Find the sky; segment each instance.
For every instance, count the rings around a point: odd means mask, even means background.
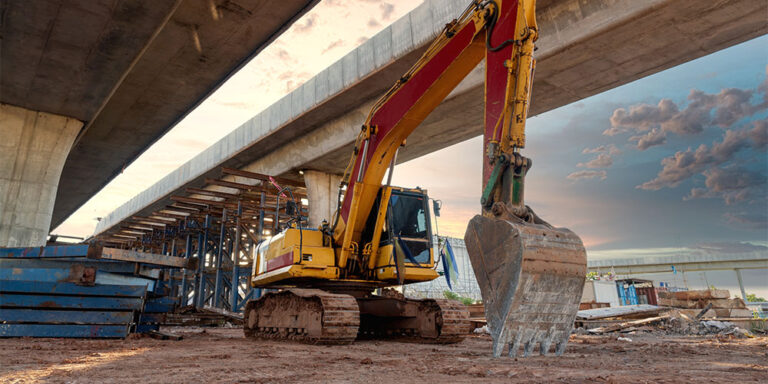
[[[765,151],[768,144],[768,36],[764,36],[529,119],[525,155],[535,160],[526,180],[526,203],[552,225],[568,227],[582,237],[590,258],[637,257],[647,255],[728,254],[736,252],[768,252],[768,158]],[[417,6],[420,2],[399,0],[361,0],[352,8],[340,0],[327,0],[320,3],[227,82],[52,233],[85,237],[92,234],[96,221],[148,187],[337,60],[370,37]],[[479,211],[482,146],[480,136],[397,166],[393,180],[396,185],[426,187],[432,197],[444,202],[439,224],[440,235],[462,237],[467,221]],[[719,285],[734,290],[736,277],[730,272],[714,272],[683,279],[675,274],[657,278],[693,286]],[[768,297],[768,271],[744,271],[745,284]]]

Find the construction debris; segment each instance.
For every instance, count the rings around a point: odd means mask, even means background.
[[[664,315],[637,320],[619,323],[614,325],[589,329],[588,332],[592,334],[601,334],[605,333],[618,331],[626,329],[631,327],[649,324],[659,322],[669,317],[668,315]]]
[[[656,315],[666,310],[664,308],[654,305],[644,304],[639,305],[634,305],[614,307],[589,309],[585,310],[581,310],[577,312],[577,319],[592,320],[615,318],[621,317],[626,318],[641,318],[652,315]]]
[[[688,309],[699,309],[710,308],[698,318],[707,317],[730,318],[748,317],[752,317],[752,311],[747,308],[743,300],[739,298],[730,299],[730,294],[729,290],[712,289],[707,290],[700,290],[669,292],[659,292],[659,304],[663,306]]]

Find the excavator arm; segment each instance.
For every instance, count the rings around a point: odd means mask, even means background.
[[[535,63],[533,52],[538,33],[535,17],[535,0],[474,0],[460,17],[448,24],[415,65],[374,105],[363,126],[342,183],[346,190],[333,227],[333,236],[337,249],[336,264],[344,275],[357,263],[349,263],[350,259],[361,257],[362,233],[378,194],[387,168],[393,166],[398,149],[415,129],[484,58],[485,62],[484,156],[481,213],[469,222],[464,241],[480,288],[493,343],[493,356],[499,356],[507,345],[512,356],[522,347],[527,356],[538,344],[540,353],[547,353],[553,343],[558,354],[563,353],[577,312],[586,274],[586,251],[579,237],[567,229],[553,227],[539,217],[523,202],[524,178],[532,163],[519,152],[525,145],[525,127]]]
[[[335,240],[341,249],[337,266],[344,268],[357,249],[367,217],[372,208],[386,171],[394,161],[398,149],[415,129],[482,60],[486,59],[485,122],[486,144],[491,160],[484,165],[484,183],[491,179],[493,165],[498,157],[524,147],[524,130],[534,62],[532,56],[537,33],[534,14],[535,0],[473,1],[460,17],[449,23],[414,66],[374,105],[367,118],[356,143],[354,154],[345,173],[346,193],[340,207],[334,231]]]

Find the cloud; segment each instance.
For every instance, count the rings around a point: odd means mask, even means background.
[[[637,148],[641,150],[645,150],[651,147],[666,144],[666,132],[658,128],[654,128],[645,134],[630,137],[629,141],[637,142]]]
[[[673,101],[668,99],[661,99],[657,105],[647,104],[639,104],[614,110],[610,120],[611,126],[602,134],[612,136],[629,132],[636,134],[628,140],[637,143],[637,148],[641,150],[665,143],[667,134],[690,135],[702,132],[707,125],[714,125],[724,128],[728,128],[740,120],[753,115],[768,108],[768,78],[756,89],[744,89],[730,88],[722,89],[718,94],[709,94],[697,89],[691,90],[687,98],[688,104],[683,109]],[[761,101],[754,105],[751,100],[760,93],[764,93]],[[649,132],[643,136],[639,134]]]
[[[383,12],[381,16],[382,20],[389,20],[392,15],[394,11],[394,5],[386,2],[379,4],[379,9]]]
[[[600,153],[597,158],[595,158],[585,163],[578,163],[577,165],[578,167],[595,168],[605,168],[610,167],[613,163],[613,158],[609,154],[605,153]]]
[[[729,223],[742,225],[748,227],[756,229],[765,229],[768,225],[768,216],[766,213],[756,212],[748,212],[730,213],[730,212],[722,215],[727,219]]]
[[[732,160],[736,153],[751,147],[765,152],[765,136],[768,136],[768,125],[763,121],[754,122],[754,129],[726,130],[723,141],[713,143],[711,147],[702,144],[695,150],[678,151],[673,156],[662,159],[661,163],[663,167],[655,178],[636,187],[645,190],[658,190],[665,187],[675,187],[685,180],[708,169],[719,166]]]
[[[702,174],[706,177],[705,182],[706,188],[696,188],[692,189],[689,195],[684,198],[686,200],[697,198],[723,198],[728,206],[740,202],[749,200],[752,196],[761,192],[766,181],[766,177],[761,173],[753,171],[737,166],[727,168],[714,168],[706,170]]]
[[[316,26],[317,22],[318,14],[313,13],[304,18],[303,17],[303,22],[296,23],[293,27],[295,31],[299,33],[303,33],[308,32]]]
[[[340,39],[337,40],[329,44],[322,52],[324,54],[328,52],[333,49],[340,47],[344,45],[344,41]]]
[[[602,153],[606,152],[611,155],[616,155],[621,154],[621,150],[619,150],[616,146],[612,144],[606,145],[601,145],[595,148],[586,148],[581,152],[584,154]]]
[[[768,252],[768,247],[761,245],[757,245],[745,242],[708,242],[689,247],[691,249],[713,254],[734,253],[764,252]]]
[[[376,28],[381,26],[381,25],[376,19],[372,18],[370,18],[367,23],[367,26],[371,28]]]
[[[605,180],[607,176],[607,172],[604,170],[599,171],[589,170],[583,170],[581,171],[577,171],[572,173],[567,176],[567,178],[572,180],[591,179],[598,178],[601,180]]]

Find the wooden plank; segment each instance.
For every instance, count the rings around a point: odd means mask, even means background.
[[[0,297],[0,307],[38,308],[55,309],[94,309],[117,310],[140,310],[143,303],[143,298],[115,297],[95,297],[73,296],[38,295],[10,293],[3,293]]]
[[[48,294],[90,296],[131,297],[143,297],[146,292],[146,286],[118,285],[105,285],[101,284],[89,285],[79,285],[74,283],[62,282],[27,281],[9,280],[0,280],[0,293],[25,293]]]
[[[592,334],[599,334],[618,331],[624,329],[636,326],[644,325],[660,321],[669,317],[669,315],[660,316],[631,321],[608,326],[589,329],[588,332]]]
[[[172,196],[169,198],[173,201],[181,202],[203,206],[219,206],[217,207],[223,206],[228,204],[224,201],[211,200],[196,198],[180,196]]]
[[[186,268],[188,264],[187,259],[179,257],[169,256],[157,254],[141,252],[126,249],[108,248],[103,248],[100,258],[104,259],[117,260],[164,266],[182,268]]]
[[[153,330],[148,332],[148,333],[150,337],[162,340],[171,340],[178,341],[183,339],[183,336],[167,332],[162,332],[158,330]]]
[[[189,187],[191,188],[186,188],[186,192],[192,194],[196,194],[216,197],[228,199],[238,199],[243,197],[241,195],[228,193],[219,191],[209,190],[198,188],[193,188]]]
[[[586,310],[581,310],[577,312],[577,318],[590,320],[626,316],[631,316],[654,315],[666,310],[665,308],[646,304],[642,304],[640,305],[634,305],[615,307],[590,309]]]
[[[85,244],[77,244],[79,245],[55,246],[34,247],[12,248],[0,248],[0,258],[60,258],[83,257],[88,256],[89,245]]]
[[[219,315],[237,323],[242,323],[244,318],[244,314],[232,312],[226,310],[214,307],[208,306],[204,306],[202,310]]]
[[[39,324],[0,324],[0,337],[50,337],[73,338],[125,338],[128,333],[128,325],[61,325]]]
[[[275,176],[271,176],[263,174],[246,171],[232,168],[222,167],[222,173],[225,174],[243,177],[253,179],[264,181],[267,183],[270,183],[270,176],[278,184],[282,186],[291,186],[305,188],[305,183],[294,180]]]
[[[133,312],[89,311],[74,311],[60,310],[38,309],[6,309],[0,310],[0,321],[11,323],[19,323],[74,324],[128,324],[132,322],[133,318]]]

